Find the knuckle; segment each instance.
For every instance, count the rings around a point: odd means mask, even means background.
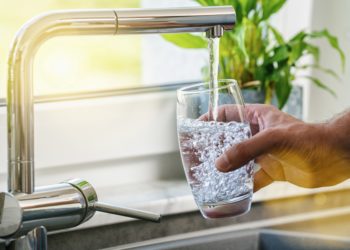
[[[280,110],[276,107],[272,105],[270,105],[269,108],[271,111],[276,111],[280,112]]]
[[[287,134],[285,133],[284,129],[280,128],[270,128],[268,129],[267,129],[265,133],[266,133],[267,138],[271,140],[275,143],[278,143],[280,140],[285,139],[287,138]]]
[[[267,137],[269,137],[274,136],[276,129],[274,128],[269,128],[265,130],[264,133],[266,136]]]
[[[235,152],[236,156],[238,156],[242,159],[246,159],[248,156],[249,158],[249,156],[246,145],[244,143],[240,143],[235,146]],[[232,153],[231,157],[234,156]]]

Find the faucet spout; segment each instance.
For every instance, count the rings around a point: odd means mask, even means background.
[[[222,26],[218,25],[210,29],[206,32],[206,37],[209,38],[218,38],[222,36],[223,36],[224,32],[224,28]]]
[[[102,35],[168,33],[191,32],[207,32],[216,36],[220,35],[223,31],[232,29],[235,23],[235,12],[231,6],[217,7],[178,8],[170,9],[132,9],[110,10],[87,10],[51,12],[34,18],[28,22],[19,30],[13,43],[9,58],[7,107],[8,111],[8,187],[9,192],[30,194],[34,192],[34,104],[32,72],[34,55],[44,42],[53,37],[67,35]]]
[[[139,34],[172,33],[195,32],[206,32],[217,26],[222,27],[222,30],[231,30],[235,24],[236,18],[234,10],[231,6],[217,6],[215,7],[202,7],[182,8],[160,9],[140,9],[116,10],[116,14],[118,22],[117,34]]]

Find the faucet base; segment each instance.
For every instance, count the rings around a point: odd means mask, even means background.
[[[36,228],[35,228],[26,235],[23,236],[13,241],[9,244],[9,249],[18,250],[47,250],[47,231],[45,227],[41,226]]]

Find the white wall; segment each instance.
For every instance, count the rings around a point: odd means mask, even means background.
[[[338,37],[341,46],[344,50],[347,60],[346,69],[340,81],[336,80],[333,78],[315,71],[314,70],[313,75],[320,78],[329,86],[336,91],[338,97],[336,99],[327,93],[311,85],[310,94],[310,103],[308,112],[310,121],[318,121],[331,118],[335,114],[349,108],[350,104],[350,15],[350,1],[346,0],[335,0],[331,1],[327,0],[318,0],[314,2],[314,7],[312,11],[312,28],[316,30],[327,28],[330,32]],[[340,63],[339,56],[328,45],[324,40],[316,43],[321,46],[321,65],[328,67],[340,72]]]
[[[276,14],[272,18],[272,22],[275,27],[282,32],[282,33],[286,38],[290,38],[298,32],[303,29],[309,29],[311,22],[311,16],[313,4],[313,0],[289,0],[281,10]]]

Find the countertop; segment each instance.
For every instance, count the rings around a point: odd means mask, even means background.
[[[125,206],[155,212],[164,215],[169,215],[189,212],[198,210],[193,199],[189,188],[186,182],[182,180],[171,180],[167,181],[160,181],[149,183],[143,183],[131,185],[105,187],[105,190],[99,190],[101,201],[117,205]],[[312,189],[300,188],[285,182],[276,182],[254,194],[253,199],[253,203],[268,200],[312,194],[341,189],[350,187],[350,181],[346,181],[335,186],[322,188]],[[55,232],[69,231],[119,223],[130,221],[135,219],[97,212],[92,219],[77,227],[69,229],[57,231]]]

